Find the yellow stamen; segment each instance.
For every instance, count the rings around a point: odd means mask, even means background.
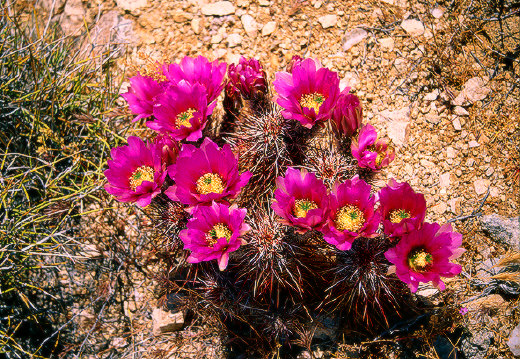
[[[307,94],[303,95],[300,99],[300,104],[303,108],[304,107],[311,109],[315,109],[314,110],[317,115],[319,111],[319,109],[326,99],[324,95],[317,93],[310,93],[312,94]]]
[[[403,209],[398,209],[391,211],[389,214],[389,220],[393,223],[400,223],[403,219],[410,218],[411,218],[410,212],[407,211]]]
[[[199,194],[220,193],[224,192],[224,186],[222,178],[218,174],[212,173],[206,173],[197,180],[196,185],[196,189]]]
[[[179,128],[182,126],[184,126],[188,128],[192,127],[192,125],[189,121],[193,118],[193,114],[194,112],[195,114],[196,110],[191,108],[181,113],[177,116],[176,123],[176,127]]]
[[[417,249],[412,251],[408,257],[408,264],[411,269],[417,272],[423,272],[427,270],[432,264],[433,260],[433,256],[429,253],[422,249]]]
[[[336,215],[335,224],[337,229],[341,231],[347,230],[351,232],[356,232],[361,229],[365,221],[363,212],[357,207],[352,205],[347,205],[340,208]]]
[[[232,233],[229,228],[229,227],[222,223],[217,223],[219,224],[214,225],[211,230],[206,233],[206,239],[207,243],[209,246],[213,246],[217,243],[218,239],[224,237],[229,242],[230,239],[232,235]]]
[[[299,218],[304,218],[306,217],[308,212],[312,209],[316,209],[318,208],[317,204],[313,201],[304,199],[300,200],[296,200],[294,206],[293,212],[296,217]]]
[[[135,191],[137,187],[141,185],[143,181],[147,181],[152,182],[154,181],[154,173],[155,173],[153,168],[149,166],[140,166],[134,171],[130,177],[130,185],[131,189]]]

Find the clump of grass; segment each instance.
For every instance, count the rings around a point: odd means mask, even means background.
[[[34,18],[25,14],[23,24],[20,15],[11,5],[2,3],[0,21],[0,161],[0,304],[0,353],[7,353],[8,357],[49,356],[61,347],[53,326],[60,315],[57,298],[46,287],[46,276],[71,258],[70,248],[87,201],[95,200],[103,182],[102,171],[109,149],[122,138],[105,126],[117,92],[112,86],[113,82],[107,70],[110,58],[106,53],[97,58],[89,58],[89,54],[78,50],[73,39],[63,37],[52,27],[39,27]]]

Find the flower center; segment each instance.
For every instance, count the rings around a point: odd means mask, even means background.
[[[130,186],[133,191],[135,191],[137,187],[141,185],[143,181],[144,181],[154,182],[154,173],[155,173],[153,168],[149,166],[140,166],[134,171],[130,177]]]
[[[433,260],[433,256],[429,253],[423,249],[416,249],[409,253],[408,260],[408,264],[410,268],[416,272],[422,272],[427,271],[432,264]]]
[[[181,113],[177,116],[176,125],[176,127],[179,128],[182,126],[184,126],[188,128],[192,127],[192,125],[189,120],[193,118],[193,114],[194,112],[195,114],[196,110],[191,108]]]
[[[400,223],[403,219],[410,218],[411,218],[410,212],[407,211],[403,209],[398,209],[391,211],[389,214],[389,220],[393,223]]]
[[[294,206],[293,212],[296,217],[299,218],[304,218],[306,217],[308,212],[312,209],[316,209],[318,208],[317,204],[313,201],[305,199],[300,199],[302,200],[296,200]]]
[[[230,237],[231,239],[232,233],[228,226],[222,223],[217,223],[219,224],[214,225],[211,230],[207,232],[205,236],[207,243],[209,246],[213,246],[217,243],[218,239],[224,237],[229,243]]]
[[[347,230],[351,232],[356,232],[361,229],[365,221],[363,213],[358,207],[351,205],[347,205],[340,208],[336,215],[335,224],[337,229],[341,231]]]
[[[216,193],[221,194],[224,190],[224,186],[222,178],[218,174],[212,173],[206,173],[197,180],[196,185],[196,189],[198,193],[203,195],[211,193]]]
[[[312,94],[307,94],[303,95],[300,99],[300,104],[303,108],[304,107],[311,109],[315,109],[314,110],[316,114],[319,112],[319,109],[326,99],[324,95],[317,93],[310,93]]]

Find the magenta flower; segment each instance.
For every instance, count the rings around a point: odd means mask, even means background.
[[[251,176],[249,170],[239,175],[238,168],[238,162],[229,145],[224,145],[221,149],[213,142],[209,138],[205,138],[200,148],[188,144],[184,144],[175,164],[168,168],[168,173],[175,183],[164,192],[171,199],[193,207],[202,204],[207,204],[213,201],[224,202],[237,196],[240,191],[248,182]]]
[[[250,100],[259,95],[267,93],[267,87],[266,74],[258,60],[253,58],[249,60],[243,57],[241,57],[238,65],[231,64],[228,69],[228,73],[229,81],[226,86],[226,92],[230,95],[241,94],[245,99]]]
[[[161,147],[161,161],[164,172],[166,172],[167,167],[175,163],[178,155],[180,151],[180,147],[178,142],[174,140],[168,135],[160,135],[155,138],[154,143]]]
[[[207,118],[212,112],[217,103],[214,102],[208,106],[208,102],[207,95],[203,86],[199,84],[191,84],[185,81],[180,81],[176,86],[172,86],[161,95],[157,99],[154,111],[155,120],[147,122],[148,127],[161,133],[168,133],[176,140],[181,140],[196,141],[202,137],[202,131],[205,127],[207,123]]]
[[[329,119],[332,115],[332,111],[336,103],[337,98],[339,94],[339,78],[336,73],[320,66],[317,62],[312,59],[305,59],[299,63],[295,62],[291,73],[283,72],[277,72],[273,84],[278,95],[276,102],[285,109],[282,113],[285,118],[299,121],[304,127],[311,128],[316,122]]]
[[[277,188],[274,193],[275,199],[271,205],[276,214],[283,218],[282,222],[285,224],[298,227],[300,233],[316,228],[322,225],[326,219],[329,210],[328,208],[329,200],[326,187],[322,181],[316,178],[313,173],[309,173],[305,170],[300,170],[290,167],[286,170],[285,177],[280,177],[276,178]]]
[[[163,69],[165,77],[174,85],[178,84],[180,81],[184,80],[192,84],[197,83],[205,87],[207,95],[207,102],[210,103],[214,101],[220,94],[224,86],[224,77],[226,73],[227,63],[218,63],[218,59],[210,63],[205,57],[201,56],[194,58],[185,56],[181,61],[180,64],[173,64],[165,65]]]
[[[167,173],[162,169],[161,158],[162,146],[155,144],[147,144],[137,137],[129,137],[127,146],[116,147],[111,150],[111,154],[112,160],[108,160],[109,169],[104,172],[108,182],[105,186],[106,191],[116,197],[116,199],[122,202],[136,202],[139,206],[144,207],[150,204],[153,197],[161,192],[161,187],[165,179]]]
[[[293,70],[294,66],[299,65],[303,60],[304,59],[297,55],[294,55],[289,62],[286,67],[286,71],[290,73],[292,73],[292,68]]]
[[[392,237],[398,237],[419,229],[424,221],[426,209],[426,202],[423,194],[416,193],[407,182],[399,183],[392,179],[387,186],[381,189],[378,194],[379,198],[380,206],[378,210],[382,219],[384,233]]]
[[[320,230],[324,236],[324,240],[329,243],[336,246],[340,250],[349,250],[352,244],[356,238],[361,237],[369,238],[377,235],[376,231],[379,225],[380,219],[378,212],[374,211],[374,206],[376,201],[375,197],[370,195],[371,187],[364,181],[359,179],[359,176],[355,176],[352,180],[348,180],[341,184],[336,183],[331,192],[329,205],[330,211],[325,224]]]
[[[339,96],[334,110],[332,119],[335,126],[335,129],[339,135],[344,135],[351,136],[361,127],[363,114],[362,107],[359,98],[353,94],[349,94],[344,91]]]
[[[462,235],[456,232],[452,232],[451,225],[447,224],[441,227],[438,223],[424,223],[420,229],[404,235],[396,246],[390,249],[385,253],[385,257],[395,266],[390,267],[390,272],[395,271],[400,280],[407,284],[412,292],[416,292],[418,287],[419,282],[430,282],[440,290],[444,290],[445,286],[440,277],[445,277],[449,278],[458,275],[461,271],[461,266],[456,264],[450,263],[451,260],[459,257],[465,250],[459,247],[462,245]]]
[[[121,94],[121,95],[127,102],[131,111],[138,116],[133,119],[134,122],[140,119],[149,117],[153,115],[153,107],[155,103],[156,97],[163,93],[164,89],[164,85],[151,77],[138,75],[130,78],[130,82],[131,86],[128,88],[128,92]]]
[[[375,171],[379,171],[382,168],[387,166],[394,160],[395,156],[394,148],[390,146],[385,140],[380,140],[374,127],[369,124],[365,124],[360,130],[358,138],[353,138],[351,145],[351,151],[353,156],[357,159],[359,167],[365,168],[369,168]]]
[[[211,206],[200,206],[195,209],[193,213],[193,217],[188,221],[187,228],[181,231],[179,235],[185,246],[184,248],[191,251],[190,256],[186,259],[190,263],[197,263],[217,259],[220,271],[225,270],[228,264],[229,257],[229,253],[237,250],[241,245],[246,243],[241,237],[252,228],[244,222],[247,210],[239,208],[235,205],[229,206],[213,202]]]

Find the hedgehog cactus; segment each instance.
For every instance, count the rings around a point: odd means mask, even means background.
[[[380,170],[390,165],[395,156],[392,146],[378,135],[374,127],[362,121],[362,106],[359,99],[347,89],[340,93],[338,75],[315,60],[294,57],[286,72],[277,73],[273,84],[277,96],[271,98],[266,73],[256,59],[241,59],[238,65],[211,62],[200,56],[161,66],[160,82],[141,76],[133,79],[129,90],[124,96],[137,119],[148,118],[148,127],[159,132],[154,142],[148,144],[135,137],[128,138],[129,145],[114,149],[106,175],[109,182],[105,188],[119,200],[143,206],[167,244],[163,260],[169,261],[168,276],[174,285],[169,286],[199,315],[215,317],[231,337],[237,337],[258,352],[309,341],[310,328],[324,315],[340,315],[344,329],[374,334],[389,327],[398,318],[413,310],[413,294],[419,282],[432,281],[440,290],[445,288],[440,277],[454,277],[462,268],[451,261],[461,255],[461,235],[442,225],[424,223],[426,208],[424,196],[414,191],[409,184],[392,181],[378,192],[357,175]],[[225,87],[224,115],[211,115],[215,136],[203,130]]]

